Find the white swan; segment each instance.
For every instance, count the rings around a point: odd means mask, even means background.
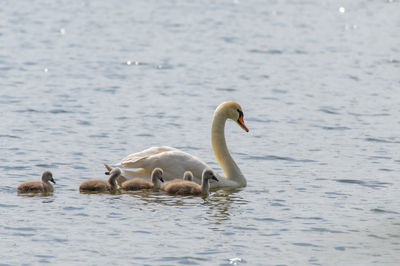
[[[139,177],[149,179],[153,169],[157,167],[162,168],[164,172],[162,177],[166,180],[170,180],[183,175],[185,171],[192,171],[195,182],[200,184],[203,171],[209,167],[205,162],[194,156],[180,150],[169,147],[163,146],[161,147],[152,147],[141,152],[131,154],[124,158],[119,164],[127,168],[135,168],[138,170],[123,169],[122,176],[128,179]],[[226,177],[216,175],[219,181],[217,182],[210,180],[210,188],[237,188],[246,186],[246,180],[240,169],[231,156],[227,147],[224,133],[225,123],[227,119],[231,119],[247,132],[249,131],[244,122],[243,117],[244,117],[242,109],[238,103],[232,102],[224,102],[218,106],[214,114],[211,131],[211,136],[212,148],[217,161],[224,172]],[[106,168],[109,170],[112,168],[105,163]]]

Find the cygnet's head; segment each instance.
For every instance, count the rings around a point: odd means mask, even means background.
[[[122,173],[120,168],[113,168],[109,173],[109,175],[116,176],[120,176],[121,174]]]
[[[212,179],[218,182],[219,181],[216,177],[214,173],[211,169],[205,169],[203,172],[202,176],[205,181],[207,181],[211,179]]]
[[[191,171],[187,171],[184,173],[183,180],[188,181],[193,181],[193,175]]]
[[[156,181],[161,180],[159,181],[164,182],[163,177],[162,179],[163,174],[163,170],[160,168],[155,168],[152,172],[151,176],[151,180],[154,181]]]
[[[42,177],[42,181],[47,183],[48,182],[50,181],[54,183],[55,185],[56,183],[53,178],[52,172],[51,172],[47,170],[43,172]]]

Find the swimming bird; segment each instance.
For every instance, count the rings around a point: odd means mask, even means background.
[[[161,189],[165,188],[165,187],[170,185],[171,183],[178,182],[188,181],[189,182],[193,181],[193,175],[190,171],[186,171],[184,174],[183,178],[176,178],[169,181],[165,182],[161,185]]]
[[[105,173],[110,175],[108,181],[97,179],[93,179],[83,181],[78,189],[82,192],[101,192],[112,191],[118,189],[118,185],[116,181],[116,180],[121,174],[121,170],[118,168],[114,168],[111,170],[112,171]]]
[[[193,182],[187,181],[177,182],[173,182],[166,186],[163,186],[162,189],[163,190],[170,194],[181,195],[207,195],[209,190],[209,180],[213,179],[214,180],[218,182],[218,180],[211,169],[206,169],[203,171],[202,178],[202,183],[203,184],[199,185]]]
[[[188,181],[193,181],[193,176],[192,172],[188,171],[187,171],[184,173],[183,180]]]
[[[127,191],[139,190],[146,189],[159,189],[160,187],[160,181],[164,183],[163,177],[162,179],[163,171],[161,168],[156,168],[152,171],[151,178],[151,182],[146,180],[142,178],[135,178],[131,180],[126,181],[122,183],[121,188]]]
[[[205,162],[194,156],[183,151],[173,148],[165,146],[160,147],[152,147],[140,152],[131,154],[124,158],[119,164],[127,168],[136,168],[134,169],[122,169],[122,176],[127,179],[139,177],[149,179],[151,170],[158,166],[163,169],[163,178],[167,181],[183,175],[184,171],[192,171],[195,183],[200,183],[203,170],[210,168]],[[224,102],[217,107],[214,113],[211,129],[211,142],[213,151],[216,159],[225,174],[225,177],[215,174],[220,182],[211,182],[210,187],[215,188],[221,187],[228,188],[232,188],[245,187],[247,183],[246,179],[230,154],[226,144],[224,131],[226,120],[230,119],[236,122],[241,128],[247,132],[249,131],[244,122],[244,115],[241,106],[235,102]],[[109,168],[107,164],[104,165]]]
[[[52,173],[49,171],[44,171],[42,174],[41,181],[30,181],[24,182],[18,185],[17,191],[20,193],[37,193],[52,192],[55,190],[50,182],[50,181],[56,184],[56,182],[54,181]]]

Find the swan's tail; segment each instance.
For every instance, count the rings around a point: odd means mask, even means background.
[[[108,171],[104,173],[107,175],[109,175],[111,170],[114,169],[106,163],[104,163],[104,165]]]

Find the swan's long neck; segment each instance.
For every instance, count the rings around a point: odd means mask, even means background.
[[[246,186],[246,180],[241,171],[231,156],[227,147],[224,133],[225,125],[227,119],[225,114],[224,114],[223,110],[219,109],[215,112],[212,124],[212,130],[211,134],[212,148],[217,161],[226,176],[227,179],[237,182],[241,186]]]

